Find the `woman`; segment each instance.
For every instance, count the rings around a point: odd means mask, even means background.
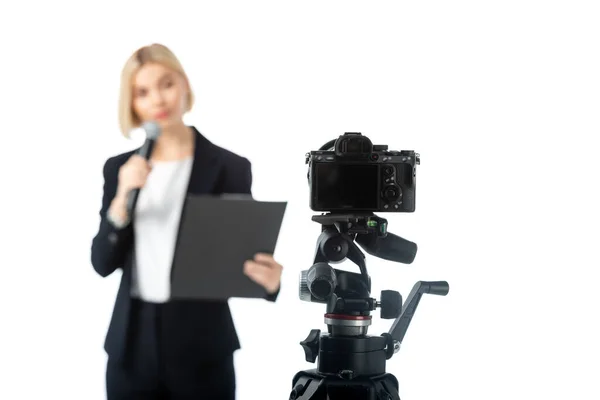
[[[186,194],[251,193],[251,166],[248,160],[211,143],[192,126],[185,126],[183,115],[192,108],[194,97],[186,74],[174,54],[163,45],[155,44],[138,49],[127,61],[122,72],[119,117],[122,132],[127,137],[132,129],[150,120],[158,122],[162,129],[149,162],[132,151],[109,158],[104,165],[104,187],[99,229],[92,242],[91,257],[94,268],[103,278],[121,268],[122,277],[105,343],[108,358],[106,380],[108,400],[121,399],[235,399],[235,380],[233,354],[240,346],[227,301],[191,301],[169,300],[169,281],[180,216]],[[257,254],[254,260],[248,260],[244,266],[244,273],[265,288],[267,300],[276,301],[283,267],[267,254]],[[128,215],[126,205],[128,193],[135,188],[141,189],[133,215]]]

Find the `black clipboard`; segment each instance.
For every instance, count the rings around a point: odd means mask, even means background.
[[[250,195],[226,195],[218,196],[189,194],[186,198],[171,272],[171,299],[202,300],[225,300],[232,297],[247,298],[263,298],[266,294],[266,290],[243,273],[243,266],[245,261],[253,258],[257,252],[274,254],[286,207],[288,202],[268,202],[253,200]]]

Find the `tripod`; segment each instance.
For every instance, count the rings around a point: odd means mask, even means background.
[[[293,378],[289,400],[400,400],[398,379],[386,371],[386,361],[398,352],[408,327],[423,294],[447,295],[449,289],[448,282],[416,282],[404,305],[400,293],[389,290],[382,291],[380,301],[370,298],[371,282],[366,269],[365,256],[355,244],[354,239],[370,254],[384,259],[410,264],[416,254],[416,245],[387,231],[387,221],[372,214],[327,214],[313,217],[313,221],[323,224],[322,234],[318,239],[314,265],[308,270],[302,271],[300,279],[300,300],[327,304],[325,319],[328,331],[322,335],[320,329],[313,329],[305,340],[300,342],[305,352],[306,360],[313,363],[318,359],[318,368],[297,372]],[[367,331],[372,319],[370,313],[378,307],[383,319],[395,319],[389,331],[378,336],[367,336]],[[332,268],[329,263],[340,262],[348,258],[360,268],[360,274]]]

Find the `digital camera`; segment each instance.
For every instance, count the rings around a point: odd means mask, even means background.
[[[306,154],[306,163],[310,166],[307,174],[310,190],[310,206],[313,211],[326,212],[415,212],[416,166],[420,164],[420,155],[411,150],[394,151],[388,150],[388,145],[374,145],[370,139],[359,132],[347,132],[337,138],[327,143],[320,149]]]

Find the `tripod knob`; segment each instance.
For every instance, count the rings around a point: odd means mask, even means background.
[[[393,319],[397,318],[400,314],[402,310],[402,297],[400,293],[396,291],[386,290],[381,291],[380,314],[382,319]]]
[[[301,271],[300,275],[299,284],[299,296],[300,300],[308,302],[311,302],[312,298],[308,285],[307,278],[308,272],[307,270],[305,271]]]
[[[315,362],[319,352],[320,330],[318,329],[313,329],[304,341],[301,341],[300,344],[303,348],[305,353],[305,357],[306,361],[313,363]]]

